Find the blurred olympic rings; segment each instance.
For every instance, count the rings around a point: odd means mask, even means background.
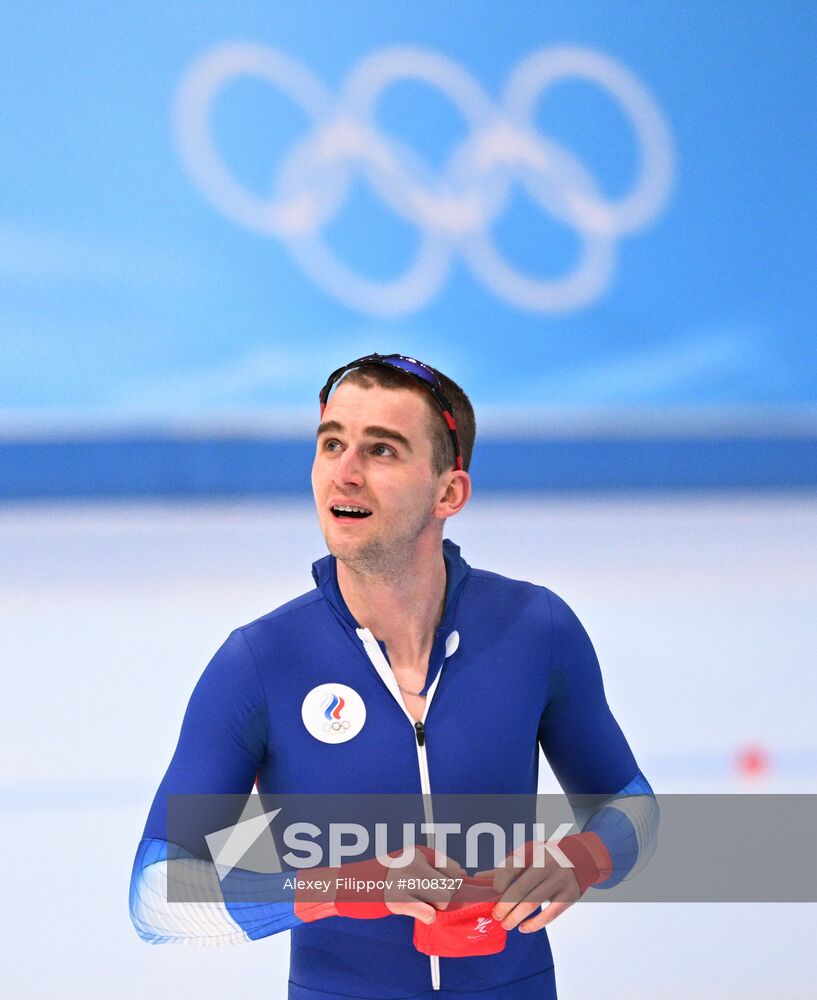
[[[571,311],[597,300],[613,277],[616,240],[651,222],[666,202],[673,178],[673,148],[668,128],[654,98],[622,64],[591,49],[562,47],[537,51],[520,62],[509,77],[501,103],[495,104],[471,75],[443,55],[419,48],[389,48],[366,57],[350,74],[336,99],[310,71],[281,51],[246,42],[221,46],[199,58],[183,79],[175,103],[175,130],[181,157],[197,188],[226,216],[249,229],[280,239],[314,282],[343,303],[365,313],[384,316],[403,315],[423,307],[443,286],[456,251],[485,286],[512,305],[537,312]],[[605,91],[620,106],[634,130],[640,167],[630,190],[616,200],[605,198],[590,173],[571,152],[536,131],[532,122],[538,101],[553,84],[572,77],[588,81]],[[311,129],[282,157],[269,199],[249,190],[228,170],[213,139],[211,112],[221,89],[241,77],[257,77],[275,86],[301,108],[311,120]],[[391,281],[369,280],[345,265],[328,246],[321,231],[341,209],[355,175],[362,177],[391,210],[419,230],[421,242],[414,258],[403,274]],[[409,146],[379,131],[374,119],[383,90],[401,80],[419,80],[443,92],[464,118],[470,130],[437,176]],[[545,279],[524,274],[500,255],[490,229],[503,213],[514,183],[521,184],[538,208],[575,230],[582,246],[572,272]]]

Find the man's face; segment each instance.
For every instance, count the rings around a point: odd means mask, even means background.
[[[330,552],[354,570],[381,575],[398,572],[423,539],[439,534],[440,519],[432,512],[445,486],[432,469],[432,449],[427,402],[412,390],[388,389],[375,385],[365,388],[342,381],[328,402],[319,431],[311,479],[321,528]],[[343,512],[339,507],[355,507],[361,510]]]

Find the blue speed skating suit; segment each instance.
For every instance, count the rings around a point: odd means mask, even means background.
[[[154,943],[220,944],[258,939],[291,928],[290,1000],[409,1000],[545,1000],[556,996],[547,932],[509,932],[505,949],[497,954],[466,958],[431,958],[413,948],[413,919],[395,915],[371,921],[340,916],[304,923],[292,903],[167,903],[167,859],[179,853],[167,835],[167,797],[174,793],[250,793],[255,782],[261,793],[536,793],[540,747],[567,796],[604,795],[606,802],[581,819],[584,831],[595,831],[609,851],[613,872],[598,888],[614,885],[646,861],[653,848],[658,817],[654,798],[605,700],[599,666],[587,633],[565,602],[545,588],[471,568],[448,539],[443,546],[447,575],[445,608],[429,660],[424,720],[416,725],[403,704],[383,645],[354,621],[339,591],[334,556],[314,563],[315,589],[231,634],[204,671],[190,699],[175,753],[154,800],[134,862],[130,896],[131,917],[142,939]]]

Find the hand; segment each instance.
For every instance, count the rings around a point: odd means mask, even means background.
[[[508,930],[518,926],[521,933],[528,933],[540,930],[560,915],[579,898],[589,886],[609,877],[611,868],[609,854],[598,836],[593,833],[583,833],[562,838],[558,843],[559,850],[573,864],[572,868],[562,867],[548,850],[543,852],[544,865],[534,867],[534,843],[529,841],[519,852],[509,854],[501,866],[489,871],[477,873],[477,877],[493,876],[495,889],[504,897],[494,906],[493,915]],[[513,860],[522,857],[526,867],[514,867]],[[541,913],[530,919],[525,919],[541,907]]]
[[[410,916],[420,920],[427,924],[434,922],[437,910],[445,910],[458,888],[429,888],[398,889],[395,885],[386,895],[385,906],[393,914]],[[443,879],[458,879],[466,877],[466,873],[456,861],[446,857],[443,866],[433,867],[435,855],[434,850],[424,845],[415,845],[415,856],[411,864],[402,868],[391,869],[392,878],[395,882],[400,878],[431,881]]]

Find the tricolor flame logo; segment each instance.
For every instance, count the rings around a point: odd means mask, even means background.
[[[335,720],[340,721],[340,714],[345,704],[345,700],[341,697],[329,691],[321,705],[325,718],[329,721]]]

